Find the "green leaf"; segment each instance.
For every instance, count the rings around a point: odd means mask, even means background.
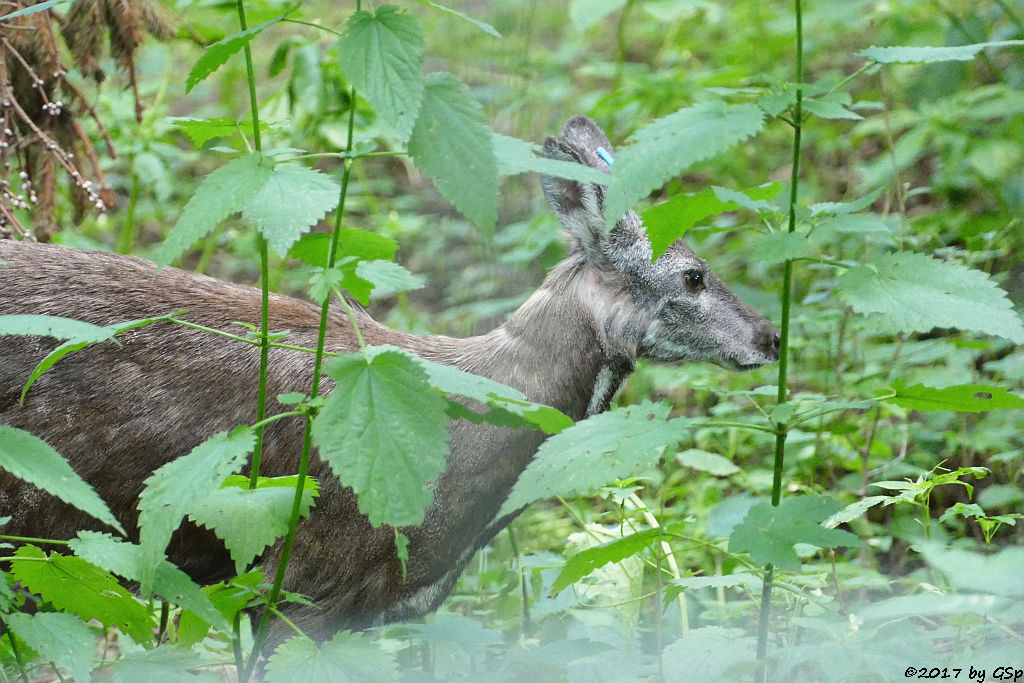
[[[698,449],[689,449],[680,453],[676,457],[678,462],[683,466],[702,471],[718,476],[728,476],[740,471],[739,467],[723,456]]]
[[[46,315],[15,314],[17,315],[0,315],[0,336],[9,335],[44,336],[62,340],[77,339],[87,339],[98,341],[110,338],[108,328],[73,319]]]
[[[46,0],[40,3],[11,12],[0,17],[0,22],[7,21],[39,12],[48,10],[57,5],[64,3],[73,4],[74,0]]]
[[[236,574],[242,574],[250,562],[267,547],[287,533],[288,529],[297,480],[296,476],[274,478],[258,477],[256,488],[248,489],[248,477],[233,475],[228,477],[221,488],[213,491],[204,499],[197,502],[188,516],[195,522],[213,531],[224,543],[234,561]],[[307,517],[314,504],[314,498],[319,494],[315,479],[305,478],[300,517]]]
[[[819,222],[818,230],[829,230],[845,234],[861,234],[875,232],[892,233],[891,228],[877,214],[871,213],[845,214],[833,216],[827,216]]]
[[[14,552],[16,559],[10,560],[11,574],[25,587],[59,610],[72,613],[86,621],[94,619],[109,627],[115,627],[131,636],[136,643],[142,644],[151,641],[156,624],[148,609],[116,581],[109,573],[78,557],[61,555],[52,551],[49,555],[33,545],[23,545]]]
[[[222,618],[225,623],[231,623],[241,610],[261,600],[261,594],[265,595],[270,586],[261,572],[254,570],[238,576],[227,582],[219,582],[202,588],[201,594]],[[210,622],[192,610],[184,609],[179,620],[177,641],[181,646],[189,647],[204,640],[208,634],[211,626]]]
[[[251,136],[253,129],[251,121],[242,121],[227,117],[218,117],[202,119],[183,117],[168,117],[166,120],[182,130],[197,148],[201,148],[205,143],[212,139],[222,137],[233,137],[240,134]],[[271,130],[273,126],[260,120],[260,131]]]
[[[506,426],[515,427],[530,426],[551,434],[557,433],[573,424],[572,420],[556,409],[527,401],[525,395],[518,390],[485,377],[467,372],[453,366],[434,362],[393,346],[368,347],[367,352],[373,355],[387,351],[403,354],[415,362],[427,373],[429,385],[443,394],[459,396],[492,407],[491,413],[484,414],[481,418]],[[472,418],[471,410],[458,411],[458,416]],[[491,415],[499,411],[507,416]]]
[[[889,47],[881,47],[873,46],[858,53],[860,55],[880,63],[927,63],[947,61],[971,61],[982,49],[1024,45],[1024,40],[1005,40],[946,47],[901,47],[897,46]]]
[[[417,0],[420,4],[452,14],[471,23],[481,30],[490,35],[497,38],[504,37],[491,25],[478,20],[463,13],[445,6],[433,2],[429,0]]]
[[[139,501],[140,546],[143,560],[141,581],[144,593],[151,589],[154,569],[164,558],[165,550],[172,534],[179,526],[183,518],[220,487],[225,478],[242,467],[255,445],[255,435],[251,427],[239,426],[230,432],[219,432],[194,448],[190,453],[162,466],[146,479]]]
[[[391,238],[365,230],[354,228],[340,231],[336,255],[338,259],[348,256],[356,257],[361,260],[392,260],[397,252],[397,243]],[[289,255],[313,266],[323,267],[327,266],[327,254],[331,237],[330,233],[311,233],[302,236],[289,250]]]
[[[692,589],[726,587],[741,587],[752,593],[760,591],[763,586],[763,581],[760,576],[754,574],[741,573],[717,576],[692,576],[670,580],[671,584],[679,587]]]
[[[851,202],[827,202],[811,204],[810,208],[812,216],[816,216],[824,214],[833,215],[839,215],[856,213],[868,208],[874,203],[886,188],[879,188]]]
[[[806,236],[797,232],[790,232],[776,231],[758,236],[751,246],[751,253],[757,254],[758,261],[766,263],[782,263],[786,261],[809,257],[814,253]]]
[[[54,365],[58,361],[69,353],[75,352],[91,344],[108,340],[123,332],[174,318],[175,314],[171,314],[110,325],[105,327],[98,327],[90,325],[88,333],[72,338],[55,348],[34,367],[27,380],[22,390],[19,401],[23,404],[28,391],[35,381]],[[68,322],[79,322],[60,318],[52,319]],[[49,316],[25,316],[36,318],[46,318]],[[72,329],[62,326],[66,330]]]
[[[364,281],[372,283],[374,297],[387,297],[398,293],[422,288],[427,284],[423,277],[411,273],[400,265],[388,260],[374,260],[370,261],[360,260],[355,266],[355,273],[357,277]]]
[[[330,681],[334,683],[372,683],[390,681],[397,679],[397,665],[393,654],[384,650],[368,637],[360,633],[340,631],[329,641],[320,645],[307,638],[296,636],[280,645],[269,659],[266,669],[266,683],[309,683],[313,681]]]
[[[999,409],[1024,409],[1024,398],[1009,392],[1003,387],[983,385],[961,385],[938,389],[919,384],[907,387],[903,380],[895,380],[894,387],[895,396],[882,398],[887,402],[917,411],[932,410],[943,410],[969,412],[983,412]]]
[[[626,5],[627,0],[573,0],[569,8],[570,19],[573,27],[577,32],[584,32],[590,27],[598,23],[612,13],[621,9]]]
[[[618,150],[606,197],[606,226],[611,227],[639,200],[644,198],[671,178],[678,175],[697,162],[723,152],[733,145],[755,134],[763,127],[764,114],[756,104],[729,105],[718,101],[699,103],[654,121],[631,136],[632,145]]]
[[[253,27],[224,39],[207,47],[189,73],[186,78],[186,93],[190,92],[192,88],[215,71],[227,61],[229,57],[239,51],[246,44],[266,28],[280,21],[285,18],[285,14]]]
[[[245,201],[241,208],[243,217],[255,226],[267,240],[269,246],[283,257],[300,236],[338,204],[340,189],[333,179],[323,173],[297,164],[283,163],[274,166],[272,172],[261,187]]]
[[[935,328],[954,328],[1001,336],[1017,343],[1024,343],[1024,327],[1003,290],[983,272],[932,258],[922,254],[902,252],[881,255],[870,263],[852,268],[839,278],[838,293],[858,314],[878,314],[890,330],[909,332],[927,332]]]
[[[777,182],[762,186],[747,190],[742,193],[717,187],[708,188],[695,194],[677,194],[665,202],[653,205],[642,213],[642,219],[653,248],[653,258],[657,259],[674,240],[683,237],[688,230],[707,217],[729,211],[745,208],[761,211],[771,209],[766,200],[777,195],[781,187]]]
[[[125,531],[104,502],[96,493],[71,467],[67,460],[43,440],[27,432],[8,426],[0,425],[0,466],[14,476],[32,484],[112,527],[124,536]]]
[[[205,177],[187,203],[180,217],[163,242],[157,260],[158,267],[166,266],[196,242],[206,236],[222,221],[233,214],[240,212],[246,205],[266,184],[273,172],[272,164],[257,153],[242,156],[215,170]]]
[[[588,575],[595,570],[611,562],[618,562],[639,553],[657,541],[662,530],[655,528],[638,532],[582,551],[569,558],[562,570],[551,586],[550,593],[552,598],[564,589]]]
[[[104,670],[115,683],[181,683],[185,680],[189,683],[214,683],[221,680],[210,671],[195,672],[191,670],[204,664],[200,652],[180,646],[164,644],[150,650],[140,649],[124,653]]]
[[[341,68],[360,93],[370,102],[378,114],[403,138],[408,137],[416,120],[423,96],[424,83],[422,74],[424,43],[418,20],[394,6],[384,5],[372,12],[358,11],[348,21],[338,43]]]
[[[81,530],[77,537],[70,541],[69,546],[76,555],[93,564],[131,581],[142,582],[145,572],[145,564],[149,561],[140,546],[118,540],[107,534]],[[162,560],[157,563],[153,576],[153,591],[170,602],[195,613],[225,632],[231,632],[230,625],[202,590],[182,571],[166,560]]]
[[[850,94],[843,92],[833,92],[818,98],[803,98],[802,103],[803,109],[809,113],[824,119],[834,119],[863,120],[862,116],[845,108],[851,104]]]
[[[520,139],[499,134],[492,133],[494,152],[497,162],[499,175],[508,176],[531,172],[535,172],[550,176],[606,185],[609,180],[609,173],[578,163],[548,158],[540,155],[541,148],[537,145]]]
[[[90,674],[97,645],[97,636],[82,620],[70,614],[58,612],[48,612],[31,615],[20,613],[10,613],[2,616],[3,621],[9,629],[45,660],[53,662],[57,667],[67,670],[78,683],[88,683],[92,679]]]
[[[689,432],[687,421],[683,418],[668,419],[669,405],[645,402],[599,414],[579,422],[545,441],[515,485],[498,515],[511,513],[539,498],[587,494],[612,481],[639,473],[654,466],[660,458],[665,447],[673,446]]]
[[[325,371],[337,383],[312,426],[313,441],[343,484],[352,487],[357,494],[360,511],[367,515],[374,526],[385,524],[396,526],[422,523],[424,510],[433,501],[433,490],[424,484],[434,479],[445,468],[449,436],[444,397],[430,387],[426,374],[418,364],[403,353],[384,351],[367,362],[362,353],[338,356],[325,366]]]
[[[450,74],[436,73],[426,77],[423,102],[408,144],[408,151],[417,167],[436,182],[438,188],[468,219],[487,232],[492,230],[497,220],[498,174],[491,133],[485,123],[481,107],[471,96],[467,87]]]
[[[979,591],[1016,599],[1024,598],[1024,584],[1021,580],[1021,568],[1024,564],[1024,547],[1018,546],[1007,547],[992,555],[987,555],[962,549],[944,548],[938,543],[926,543],[919,544],[919,549],[928,564],[945,575],[953,587],[972,593]]]
[[[800,561],[793,547],[796,543],[805,543],[824,548],[843,547],[860,547],[859,538],[845,531],[825,528],[821,523],[839,508],[838,504],[825,496],[805,495],[786,499],[777,508],[764,501],[752,507],[743,521],[733,529],[729,542],[729,552],[749,552],[757,564],[771,564],[785,570],[796,571],[800,570]]]
[[[868,496],[859,500],[844,507],[830,516],[822,524],[827,528],[834,528],[840,524],[849,522],[860,517],[870,508],[887,501],[890,498],[886,496]]]

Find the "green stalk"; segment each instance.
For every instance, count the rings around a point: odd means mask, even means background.
[[[248,682],[257,661],[268,631],[272,610],[280,596],[290,555],[294,542],[301,509],[301,503],[311,450],[311,437],[312,417],[307,417],[299,469],[287,535],[284,542],[273,585],[267,597],[267,606],[264,610],[254,638],[253,647],[244,671],[240,673],[239,680],[243,683]],[[353,160],[350,156],[344,160],[339,200],[332,231],[326,268],[334,267]],[[315,399],[319,394],[321,369],[324,353],[329,306],[329,299],[325,299],[321,307],[316,354],[310,397]],[[356,90],[353,86],[350,90],[350,106],[347,136],[347,147],[350,151],[353,145]]]
[[[260,258],[260,274],[262,301],[261,310],[261,323],[259,340],[260,348],[260,364],[257,403],[256,428],[256,441],[251,466],[249,489],[255,488],[260,468],[264,431],[263,421],[266,416],[268,371],[269,363],[269,258],[267,242],[262,234],[257,234],[257,242]],[[249,93],[254,148],[257,154],[262,150],[260,124],[253,63],[250,45],[247,41],[243,47]],[[237,0],[236,5],[241,32],[247,31],[247,24],[243,0]]]
[[[792,122],[794,129],[788,223],[787,231],[791,233],[795,231],[798,191],[803,114],[802,110],[803,58],[802,14],[801,0],[794,0],[796,43],[796,77],[797,89]],[[781,405],[787,401],[790,323],[792,292],[793,262],[788,259],[784,265],[783,282],[781,294],[780,347],[779,355],[777,404]],[[771,612],[771,598],[774,574],[774,566],[770,563],[765,566],[758,632],[757,657],[759,665],[755,673],[755,681],[767,681],[767,664],[765,660],[767,648],[767,635]],[[778,507],[781,499],[785,447],[789,426],[786,422],[776,425],[771,504]]]

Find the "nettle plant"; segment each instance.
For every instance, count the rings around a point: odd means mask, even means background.
[[[829,585],[824,572],[800,573],[808,558],[856,551],[861,540],[836,526],[854,522],[873,507],[907,505],[919,507],[927,531],[931,489],[986,474],[983,467],[962,468],[913,481],[875,482],[884,492],[846,505],[814,492],[782,496],[786,441],[795,431],[839,414],[902,410],[986,411],[1024,407],[1024,400],[999,386],[967,384],[937,389],[891,377],[875,396],[832,396],[790,392],[793,270],[809,263],[832,270],[832,304],[872,318],[879,330],[907,335],[947,327],[1024,343],[1024,327],[1001,288],[982,271],[885,242],[851,254],[836,251],[858,235],[889,232],[887,222],[869,210],[881,192],[843,202],[799,203],[801,132],[811,118],[860,119],[846,85],[890,65],[972,59],[984,49],[1014,49],[1022,41],[927,48],[870,48],[859,53],[865,66],[839,83],[804,83],[799,1],[795,80],[727,92],[720,90],[635,132],[616,154],[610,174],[538,156],[535,145],[490,131],[467,86],[450,74],[423,72],[423,39],[418,20],[396,7],[356,8],[329,49],[348,83],[347,143],[343,151],[312,154],[264,144],[275,132],[260,119],[251,44],[273,25],[293,20],[296,9],[249,28],[242,1],[237,2],[240,32],[208,47],[185,81],[189,90],[241,51],[251,94],[248,120],[192,120],[182,124],[197,141],[237,130],[224,164],[204,178],[160,248],[158,264],[168,265],[235,213],[256,230],[264,294],[262,325],[246,335],[206,330],[261,349],[257,421],[212,436],[189,454],[155,471],[140,499],[140,544],[88,531],[67,542],[4,537],[23,544],[6,559],[8,580],[0,584],[5,651],[28,678],[34,659],[85,682],[101,667],[116,680],[235,663],[243,681],[252,675],[281,600],[305,600],[282,589],[296,524],[316,504],[317,486],[306,474],[315,433],[325,442],[347,425],[344,408],[320,391],[323,325],[310,392],[276,397],[288,410],[271,414],[266,378],[270,348],[288,345],[287,332],[268,330],[269,251],[298,259],[310,266],[309,294],[327,316],[329,301],[350,311],[345,294],[365,303],[373,290],[402,291],[421,282],[394,262],[394,241],[343,225],[353,162],[378,155],[406,155],[468,219],[487,232],[497,223],[499,177],[529,172],[604,184],[608,229],[635,204],[688,168],[756,135],[772,120],[794,128],[791,179],[785,194],[779,184],[681,194],[642,212],[655,259],[699,221],[730,210],[757,216],[756,259],[781,265],[781,347],[777,385],[743,393],[758,406],[758,420],[672,418],[668,404],[643,403],[599,414],[571,425],[555,410],[523,402],[520,393],[467,376],[431,371],[430,363],[410,356],[398,366],[372,362],[384,351],[369,349],[323,369],[334,381],[349,381],[357,365],[359,380],[345,396],[350,405],[364,405],[360,420],[398,425],[423,418],[409,413],[410,397],[463,396],[491,409],[478,418],[552,432],[504,503],[499,517],[541,498],[590,494],[613,481],[622,507],[640,511],[640,523],[622,523],[616,537],[572,556],[550,588],[554,594],[630,557],[651,563],[664,596],[679,601],[683,635],[636,665],[643,676],[705,664],[709,678],[749,670],[784,678],[848,644],[864,656],[843,666],[880,670],[864,653],[895,638],[889,621],[937,608],[927,601],[862,611],[859,630],[840,633],[833,628],[846,620],[818,595]],[[662,525],[626,477],[653,470],[698,428],[735,427],[770,436],[775,447],[770,501],[750,502],[719,527],[712,545],[735,566],[730,574],[686,577],[675,559],[673,543],[685,539],[680,525]],[[358,493],[360,510],[378,525],[416,525],[432,497],[421,485],[444,469],[449,415],[466,416],[454,401],[415,442],[425,461],[410,470],[401,453],[412,444],[363,443],[338,457],[341,482]],[[267,681],[312,679],[340,670],[363,680],[389,678],[397,671],[394,649],[381,648],[364,634],[343,632],[321,645],[300,634],[282,643],[266,664]],[[0,426],[0,466],[125,533],[107,507],[50,446],[26,432]],[[157,317],[102,328],[60,319],[18,316],[0,317],[0,335],[46,335],[64,340],[26,379],[25,391],[66,354],[158,321],[194,326],[181,311]],[[239,574],[230,581],[201,588],[165,559],[166,543],[186,516],[213,529],[231,553]],[[706,587],[744,591],[759,611],[757,634],[719,627],[687,628],[686,590]],[[970,588],[970,575],[981,568],[1007,584],[1020,559],[1011,549],[990,557],[924,544],[919,549],[928,565],[945,569],[954,588]],[[260,477],[262,429],[276,420],[299,416],[310,425],[292,477]],[[395,151],[355,135],[356,98],[363,98],[405,148]],[[803,599],[802,617],[778,629],[792,634],[768,651],[775,585]],[[118,655],[97,662],[93,621],[122,633]],[[282,538],[285,549],[275,577],[264,577],[251,563]],[[698,470],[728,472],[729,463],[685,450],[679,461]],[[946,514],[986,520],[987,530],[1014,523],[1014,516],[988,517],[979,507],[963,506]],[[369,395],[373,386],[404,382],[404,402]],[[312,158],[337,158],[340,180],[306,165]],[[252,639],[242,610],[262,605]],[[993,592],[1019,604],[1022,596],[1000,583]],[[333,210],[331,234],[309,232]],[[114,577],[139,585],[141,602]],[[32,614],[20,610],[27,599],[44,608]],[[40,548],[56,542],[74,554]],[[260,524],[236,524],[257,515]]]

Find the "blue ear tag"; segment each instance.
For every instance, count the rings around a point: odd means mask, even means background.
[[[596,154],[610,166],[613,166],[614,160],[612,156],[602,147],[598,147],[596,150]]]

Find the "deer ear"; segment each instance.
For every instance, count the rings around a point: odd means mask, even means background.
[[[604,206],[604,187],[596,184],[544,175],[541,180],[545,196],[552,210],[566,229],[588,252],[600,253],[606,238]],[[544,144],[544,154],[550,158],[577,163],[597,169],[608,171],[612,152],[610,143],[601,129],[590,119],[584,116],[575,116],[566,123],[558,136],[548,138]]]

